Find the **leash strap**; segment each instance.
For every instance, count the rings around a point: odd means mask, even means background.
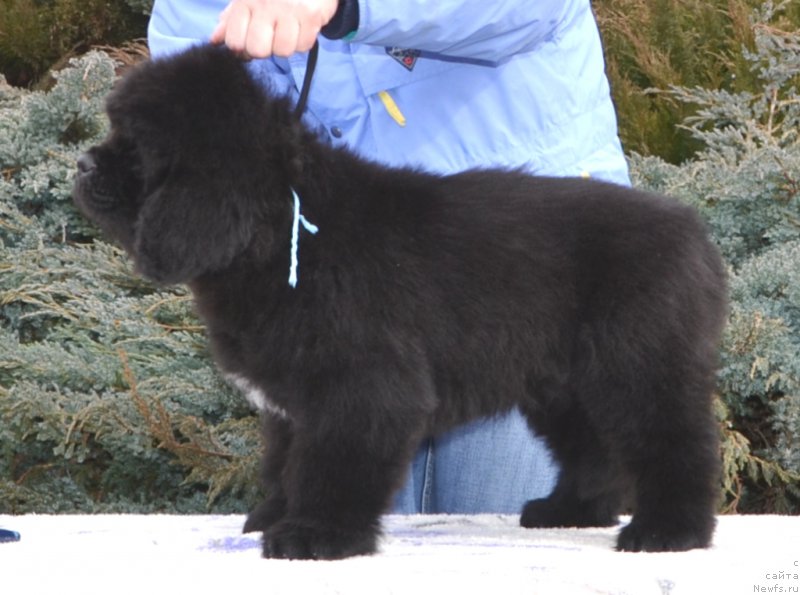
[[[289,284],[292,288],[296,287],[297,281],[299,238],[299,228],[301,224],[305,230],[313,235],[318,232],[318,228],[307,220],[300,212],[300,199],[295,190],[290,188],[293,198],[293,218],[291,240]],[[299,98],[294,113],[295,119],[300,120],[306,107],[311,83],[318,57],[318,41],[315,42],[308,55],[307,65]]]
[[[297,119],[300,119],[306,107],[312,79],[317,62],[319,47],[318,41],[315,42],[308,55],[306,69],[299,98],[295,110],[294,114]]]

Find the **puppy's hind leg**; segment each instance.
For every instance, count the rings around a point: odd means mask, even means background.
[[[719,496],[720,459],[718,427],[714,420],[708,396],[710,390],[688,391],[684,386],[672,388],[679,393],[668,400],[672,410],[669,415],[659,414],[664,422],[641,437],[630,466],[637,479],[635,512],[630,524],[621,530],[616,549],[623,551],[682,551],[710,546],[715,524],[715,511]],[[660,401],[664,395],[654,395]]]
[[[585,415],[577,405],[549,417],[546,424],[536,424],[548,442],[560,467],[557,485],[548,497],[527,502],[523,509],[520,524],[525,528],[558,527],[599,527],[616,525],[622,504],[625,487],[604,448]]]

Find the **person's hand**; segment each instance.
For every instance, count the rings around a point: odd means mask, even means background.
[[[231,50],[248,58],[265,58],[273,55],[287,57],[296,52],[309,51],[313,45],[322,27],[332,19],[337,10],[338,0],[232,0],[220,15],[219,23],[211,34],[210,41],[216,44],[225,43]]]

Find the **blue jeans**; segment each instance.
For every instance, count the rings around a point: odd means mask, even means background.
[[[519,513],[527,500],[546,497],[554,488],[558,474],[558,468],[544,442],[532,434],[520,412],[515,410],[505,416],[477,421],[425,442],[418,452],[412,464],[408,481],[396,496],[393,512],[397,514],[432,513]]]

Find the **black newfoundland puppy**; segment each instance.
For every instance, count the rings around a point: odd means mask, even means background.
[[[516,171],[481,170],[450,176],[388,168],[327,145],[297,122],[288,99],[272,96],[252,80],[245,65],[225,50],[201,46],[173,58],[144,64],[129,74],[109,97],[110,136],[79,159],[75,193],[78,207],[130,253],[140,274],[160,283],[188,283],[206,325],[219,368],[263,408],[265,448],[263,477],[266,499],[248,518],[245,529],[263,531],[265,557],[332,559],[375,552],[381,515],[404,480],[419,440],[466,421],[519,407],[535,430],[546,439],[562,469],[553,495],[526,503],[520,520],[524,527],[609,526],[630,506],[634,517],[618,536],[619,551],[678,551],[710,545],[718,490],[718,430],[711,408],[718,341],[726,311],[724,265],[695,211],[668,198],[591,180],[532,177]]]

